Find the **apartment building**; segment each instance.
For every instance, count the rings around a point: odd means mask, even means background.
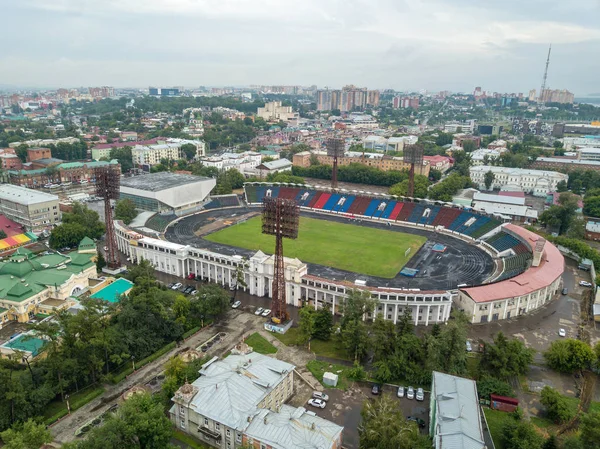
[[[248,151],[250,152],[238,153],[225,153],[220,156],[203,157],[200,160],[205,167],[214,167],[220,170],[236,169],[242,173],[250,172],[257,168],[261,164],[262,156],[260,153]]]
[[[299,114],[293,112],[292,106],[282,106],[282,102],[278,101],[272,102],[267,102],[264,107],[257,109],[257,116],[262,118],[266,121],[286,121],[295,120],[299,118]]]
[[[41,230],[53,224],[61,223],[61,213],[59,207],[59,200],[58,196],[49,194],[10,184],[2,184],[0,187],[0,213],[12,220],[25,226],[29,230]]]

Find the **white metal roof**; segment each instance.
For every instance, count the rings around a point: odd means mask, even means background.
[[[288,405],[283,405],[278,413],[263,408],[252,420],[245,432],[248,436],[256,439],[274,449],[304,449],[327,448],[331,447],[332,442],[339,439],[343,428],[330,421],[308,413],[303,407],[296,408]]]
[[[473,196],[473,201],[482,201],[486,202],[506,204],[517,205],[525,205],[525,197],[516,197],[496,195],[492,194],[488,194],[480,192],[476,192]]]
[[[10,184],[2,184],[0,187],[0,199],[5,200],[24,205],[29,205],[51,201],[58,201],[58,196],[39,191],[34,190],[19,186]]]
[[[288,363],[256,353],[252,352],[245,355],[230,355],[205,367],[200,371],[201,376],[191,384],[199,389],[189,405],[198,413],[234,429],[242,430],[248,425],[248,418],[258,413],[258,405],[266,395],[285,378],[285,376],[296,367]]]
[[[486,446],[484,440],[480,414],[478,398],[475,381],[434,371],[432,392],[435,396],[435,422],[436,426],[434,437],[438,443],[434,445],[440,449],[452,448],[473,449],[482,449]]]

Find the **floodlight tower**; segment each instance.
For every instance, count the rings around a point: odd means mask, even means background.
[[[415,165],[418,165],[422,167],[424,150],[423,146],[419,144],[415,144],[411,145],[405,145],[403,152],[403,159],[404,163],[410,164],[409,178],[409,182],[407,196],[412,198],[414,195],[414,183]]]
[[[119,168],[108,166],[96,167],[94,171],[96,183],[96,195],[104,199],[105,218],[106,230],[106,259],[107,265],[111,268],[115,268],[119,266],[119,259],[112,213],[111,200],[117,200],[119,196],[120,186],[120,173]]]
[[[326,141],[327,155],[333,158],[333,166],[331,188],[336,189],[338,185],[337,180],[337,175],[338,157],[343,157],[345,148],[345,143],[344,139],[338,138],[328,138]]]
[[[544,103],[544,92],[546,89],[546,85],[548,70],[550,60],[551,50],[551,44],[550,44],[546,62],[544,74],[539,96],[538,99],[538,103],[543,105]]]
[[[299,221],[299,207],[295,200],[276,198],[264,198],[262,216],[262,233],[275,236],[274,272],[272,288],[272,316],[280,322],[288,321],[288,314],[286,308],[286,297],[284,263],[283,252],[283,238],[296,239],[298,235]]]

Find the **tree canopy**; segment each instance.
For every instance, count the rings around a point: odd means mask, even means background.
[[[131,199],[123,199],[118,201],[115,207],[115,218],[123,221],[128,226],[135,218],[138,215],[135,204]]]
[[[84,237],[89,237],[93,239],[98,239],[105,233],[105,225],[99,219],[98,213],[79,203],[74,203],[72,211],[63,214],[62,224],[54,228],[51,232],[49,241],[49,245],[53,248],[73,247],[77,246]]]
[[[591,363],[596,359],[590,346],[586,343],[582,341],[573,339],[566,339],[564,340],[557,340],[552,342],[550,348],[543,354],[549,367],[557,371],[568,373],[572,373],[579,370],[589,367]]]

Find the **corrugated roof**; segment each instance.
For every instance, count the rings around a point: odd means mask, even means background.
[[[523,296],[547,286],[553,282],[564,273],[564,258],[556,246],[546,240],[543,252],[542,259],[540,265],[536,267],[531,267],[520,275],[507,280],[481,286],[461,289],[461,291],[465,293],[476,302],[488,302],[503,299]],[[511,224],[506,224],[503,229],[511,231],[522,240],[528,242],[529,246],[534,248],[537,240],[541,238],[540,236],[519,226]]]
[[[433,378],[432,394],[435,394],[435,424],[434,437],[438,443],[433,445],[441,449],[485,449],[485,444],[480,416],[478,399],[475,381],[434,371]]]
[[[29,205],[51,201],[58,201],[58,196],[42,192],[11,184],[2,184],[0,187],[0,199],[10,201],[24,205]]]
[[[283,405],[278,413],[264,408],[254,418],[245,431],[248,436],[256,439],[274,449],[301,449],[330,448],[333,441],[339,440],[343,428],[328,420],[308,414],[303,407],[297,408],[287,405]]]
[[[242,430],[248,425],[248,416],[254,416],[258,411],[257,406],[270,391],[285,378],[286,374],[294,369],[294,365],[253,352],[246,355],[230,355],[223,360],[216,361],[200,371],[201,376],[191,384],[199,389],[189,406],[200,414],[221,423],[233,429]]]
[[[279,169],[287,167],[292,165],[292,163],[287,159],[283,158],[276,160],[262,163],[263,166],[270,170]]]

